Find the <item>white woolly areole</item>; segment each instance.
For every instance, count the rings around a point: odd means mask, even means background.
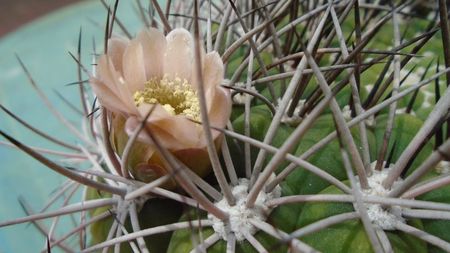
[[[374,127],[376,123],[374,115],[371,115],[367,118],[366,118],[365,122],[367,126],[372,127]]]
[[[430,106],[432,106],[433,99],[435,98],[435,94],[434,93],[429,91],[425,89],[422,89],[424,97],[424,100],[422,104],[422,108],[432,107]]]
[[[233,102],[236,104],[244,105],[246,101],[247,97],[249,97],[250,101],[254,98],[254,97],[248,94],[240,92],[237,92],[232,98]],[[235,82],[235,86],[241,88],[246,88],[246,86],[245,84],[241,82],[237,82],[236,84]],[[257,91],[255,87],[251,86],[249,90],[254,92],[257,93]]]
[[[392,206],[391,208],[387,209],[382,208],[380,204],[370,204],[366,203],[367,211],[370,220],[375,224],[379,226],[384,230],[395,230],[394,224],[399,221],[404,223],[405,221],[401,215],[401,208],[398,206]],[[391,190],[388,190],[383,187],[382,183],[386,178],[391,168],[384,168],[382,171],[374,170],[376,163],[376,161],[371,164],[374,173],[370,176],[368,178],[369,189],[363,189],[363,195],[368,196],[387,196]],[[404,180],[400,179],[395,182],[394,183],[393,187]]]
[[[293,67],[295,63],[295,61],[293,60],[289,60],[283,63],[284,70],[287,72],[290,72],[295,71],[295,67]]]
[[[405,107],[401,108],[397,108],[395,112],[397,115],[402,114],[406,114],[407,112],[407,108]],[[412,110],[408,113],[411,115],[416,116],[416,113]]]
[[[289,109],[292,102],[292,100],[289,101],[287,108],[282,117],[281,122],[284,123],[288,124],[292,126],[297,126],[300,122],[302,118],[299,116],[298,116],[305,103],[306,100],[302,99],[298,101],[298,103],[292,115],[293,116],[288,116],[287,113],[288,107]],[[278,105],[281,101],[280,98],[279,100],[278,98]]]
[[[232,190],[232,193],[236,200],[236,204],[234,206],[230,206],[225,199],[224,199],[214,204],[220,209],[229,214],[229,222],[225,223],[211,214],[208,214],[208,219],[212,221],[214,231],[226,241],[230,234],[234,234],[237,241],[241,241],[245,239],[245,234],[253,234],[257,232],[257,228],[252,225],[249,221],[249,219],[254,219],[264,221],[273,209],[267,207],[266,202],[267,201],[281,196],[281,189],[278,185],[271,193],[260,192],[256,200],[254,207],[250,209],[246,207],[246,201],[248,194],[249,179],[239,179],[238,185],[234,186]]]
[[[352,119],[351,113],[351,109],[349,105],[345,105],[342,110],[342,113],[345,120],[348,121]]]
[[[445,160],[441,161],[437,164],[437,165],[435,169],[439,174],[446,174],[450,173],[450,162],[448,161],[443,161]]]

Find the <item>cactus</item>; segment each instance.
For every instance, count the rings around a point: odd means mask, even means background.
[[[144,29],[133,38],[116,13],[120,5],[117,1],[106,8],[104,53],[94,57],[96,68],[91,71],[79,61],[81,55],[72,55],[78,66],[82,113],[84,134],[69,124],[83,146],[66,143],[37,131],[40,135],[77,154],[90,163],[90,170],[62,165],[45,157],[42,151],[33,148],[0,130],[0,134],[8,141],[49,168],[68,178],[68,184],[58,194],[83,189],[82,199],[53,212],[45,212],[0,223],[4,226],[81,212],[81,221],[59,238],[51,232],[46,234],[48,252],[57,246],[67,251],[98,252],[440,252],[450,252],[450,88],[450,35],[446,1],[324,1],[166,1],[166,7],[152,0],[148,11],[137,0],[138,15],[142,16]],[[71,237],[78,237],[81,245],[69,247],[65,241]],[[28,124],[2,105],[1,109],[23,124]],[[18,59],[25,72],[36,86],[24,63]],[[84,83],[85,76],[90,80],[90,86]]]

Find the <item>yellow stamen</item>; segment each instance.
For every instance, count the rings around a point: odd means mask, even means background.
[[[145,88],[142,90],[134,93],[134,100],[136,105],[138,106],[144,103],[151,104],[160,104],[169,114],[174,115],[182,114],[196,121],[200,121],[200,108],[196,90],[184,79],[176,78],[172,80],[165,76],[160,80],[154,78],[145,83]]]

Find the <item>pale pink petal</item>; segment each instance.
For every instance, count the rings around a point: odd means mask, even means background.
[[[126,133],[130,136],[132,135],[136,128],[138,128],[140,124],[140,122],[138,118],[134,116],[130,117],[129,116],[126,120],[125,129]],[[153,144],[150,138],[146,133],[146,129],[143,129],[139,135],[138,136],[138,140],[149,144]]]
[[[231,113],[232,105],[231,98],[229,90],[219,87],[217,87],[214,93],[214,97],[212,99],[211,108],[208,109],[208,114],[211,126],[221,128],[225,127],[229,119]]]
[[[174,115],[169,114],[163,107],[162,105],[158,104],[148,104],[144,103],[138,107],[139,114],[143,117],[145,117],[151,110],[151,114],[147,121],[154,121],[164,119],[168,117],[172,117]]]
[[[198,89],[198,87],[199,83],[197,79],[197,75],[195,65],[193,65],[191,71],[191,79],[187,81],[196,89]],[[201,48],[201,52],[200,50],[202,68],[202,74],[204,80],[205,72],[204,73],[205,58],[206,54],[202,46]],[[204,83],[205,87],[206,89],[206,85]],[[195,61],[192,63],[195,64]]]
[[[105,84],[112,92],[118,96],[116,82],[119,80],[115,80],[110,70],[110,67],[108,61],[110,61],[109,57],[106,55],[102,55],[98,60],[96,70],[96,79],[100,80],[103,84]]]
[[[130,90],[128,85],[125,82],[120,73],[115,70],[113,65],[111,61],[108,61],[111,75],[116,85],[116,93],[119,97],[126,108],[123,109],[125,110],[132,114],[137,114],[137,109],[134,100],[133,95]]]
[[[191,75],[193,67],[194,61],[194,47],[193,39],[190,33],[186,30],[181,28],[173,29],[166,37],[167,43],[166,51],[164,55],[164,73],[168,75],[169,78],[175,78],[177,77],[191,81]]]
[[[183,115],[170,115],[160,104],[156,104],[151,116],[147,120],[147,124],[158,133],[164,142],[165,147],[172,149],[191,148],[197,147],[201,141],[201,126],[189,120]],[[138,107],[142,117],[144,117],[153,105],[145,105]]]
[[[129,87],[131,92],[133,93],[144,88],[144,85],[147,80],[146,78],[144,60],[143,48],[141,44],[136,40],[132,40],[129,45],[126,49],[124,53],[123,60],[123,74],[125,81]]]
[[[134,105],[134,101],[131,93],[128,88],[128,86],[124,83],[123,79],[117,71],[113,65],[112,60],[107,56],[104,55],[100,57],[97,66],[97,79],[106,86],[115,97],[120,100],[121,105],[126,107],[121,109],[121,111],[125,111],[136,114],[136,106]],[[95,94],[99,95],[98,93]]]
[[[97,79],[94,78],[90,80],[90,82],[91,86],[99,101],[101,105],[106,107],[109,110],[115,112],[119,112],[128,114],[130,112],[125,109],[128,108],[116,94],[110,90],[108,86],[107,86],[102,82]]]
[[[129,40],[125,38],[119,37],[113,37],[108,40],[108,55],[111,59],[116,70],[120,72],[121,73],[123,73],[122,68],[122,61],[123,55],[127,46],[129,42]]]
[[[221,58],[217,52],[211,52],[206,54],[203,63],[203,75],[204,87],[207,92],[210,89],[214,89],[221,84],[222,81],[224,76],[224,68],[223,63]]]
[[[162,32],[155,28],[147,28],[138,33],[137,39],[142,46],[143,50],[143,57],[146,75],[146,80],[149,80],[153,77],[161,78],[163,75],[163,60],[164,54],[166,50],[166,39]]]
[[[147,126],[164,147],[170,150],[177,150],[191,148],[199,148],[204,147],[204,143],[203,139],[201,126],[188,120],[188,119],[181,115],[171,115],[160,105],[155,103],[153,111],[147,121]],[[136,118],[132,117],[127,120],[126,127],[127,134],[131,134],[135,128],[139,125],[139,121]],[[145,104],[139,107],[141,114],[141,118],[144,118],[153,105]],[[139,140],[151,144],[151,140],[145,132],[144,132],[139,135]]]
[[[204,59],[203,70],[203,82],[208,111],[210,109],[214,100],[216,90],[220,85],[223,79],[224,73],[224,68],[222,60],[217,52],[211,52],[206,54]]]

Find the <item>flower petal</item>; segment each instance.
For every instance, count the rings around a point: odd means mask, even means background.
[[[190,84],[196,89],[198,89],[199,82],[198,82],[196,70],[195,65],[193,65],[191,69],[191,77]],[[203,80],[205,76],[204,68],[205,66],[205,59],[206,53],[205,53],[203,48],[202,47],[200,52],[201,58],[202,70]],[[205,85],[205,92],[208,85],[203,84]],[[195,61],[192,63],[195,64]]]
[[[163,61],[164,53],[166,50],[166,38],[162,32],[155,28],[150,28],[142,30],[137,36],[137,39],[141,45],[143,50],[143,57],[145,69],[146,76],[146,80],[150,80],[152,77],[156,77],[161,78],[163,75]]]
[[[130,112],[123,110],[128,107],[121,101],[121,100],[109,87],[99,80],[94,78],[93,77],[90,81],[91,86],[93,90],[101,104],[101,105],[105,106],[108,110],[115,112],[128,113]]]
[[[144,85],[147,80],[145,70],[143,49],[142,45],[136,40],[132,40],[129,45],[126,49],[124,53],[123,60],[123,75],[127,84],[130,88],[130,91],[133,93],[144,88]]]
[[[104,95],[97,87],[97,92],[95,92],[98,97],[103,97],[110,96],[114,95],[114,99],[121,105],[121,112],[125,112],[130,114],[136,114],[137,110],[133,99],[132,94],[120,74],[116,70],[111,59],[106,55],[102,55],[98,61],[97,68],[97,75],[96,79],[109,90],[109,93],[104,92]],[[101,99],[104,101],[107,99],[103,98]]]
[[[186,30],[181,28],[173,29],[166,37],[167,41],[167,46],[166,51],[164,55],[164,71],[168,76],[168,77],[173,79],[177,77],[187,79],[190,83],[191,79],[191,75],[194,62],[194,44],[192,35]]]
[[[210,122],[211,126],[221,128],[225,127],[229,119],[231,113],[232,105],[230,91],[218,86],[215,90],[214,95],[211,100],[212,100],[211,106],[208,110],[208,115]],[[217,134],[217,131],[213,131],[213,133]]]
[[[116,93],[120,98],[122,102],[126,107],[127,108],[125,108],[127,112],[133,114],[137,114],[137,110],[132,93],[131,92],[128,85],[125,82],[121,75],[115,70],[113,65],[111,61],[108,61],[111,75],[116,82],[115,81],[116,87]]]
[[[220,56],[217,52],[214,51],[206,54],[203,63],[203,78],[205,91],[207,91],[212,88],[216,89],[215,88],[220,85],[223,79],[224,75],[224,66],[222,60]]]
[[[208,111],[209,111],[212,106],[212,103],[215,103],[214,99],[217,88],[219,88],[224,76],[224,68],[222,60],[217,52],[211,52],[206,54],[203,62],[203,82]]]
[[[123,73],[122,66],[122,61],[123,55],[129,42],[129,40],[121,37],[113,37],[108,40],[108,50],[107,54],[111,59],[116,70],[120,72],[121,73]]]
[[[141,118],[145,117],[154,105],[154,108],[150,116],[147,120],[147,126],[164,147],[171,150],[177,150],[191,148],[199,148],[204,147],[204,137],[202,137],[202,131],[201,126],[189,120],[185,117],[180,115],[171,115],[159,104],[152,105],[144,104],[139,107]],[[139,120],[134,117],[131,117],[127,120],[126,127],[127,134],[131,134],[135,128],[139,125]],[[148,143],[153,143],[144,130],[138,137],[140,141]]]
[[[114,79],[110,70],[110,66],[108,62],[110,61],[109,57],[107,55],[103,55],[97,60],[96,74],[95,78],[99,80],[118,96],[116,86],[116,81],[119,81]]]
[[[191,121],[182,115],[170,115],[160,104],[156,104],[151,116],[147,120],[148,125],[157,133],[157,137],[163,140],[163,144],[166,148],[177,150],[187,148],[193,148],[198,147],[203,140],[201,126]],[[145,107],[140,107],[141,116],[144,117],[149,109],[145,109]]]

